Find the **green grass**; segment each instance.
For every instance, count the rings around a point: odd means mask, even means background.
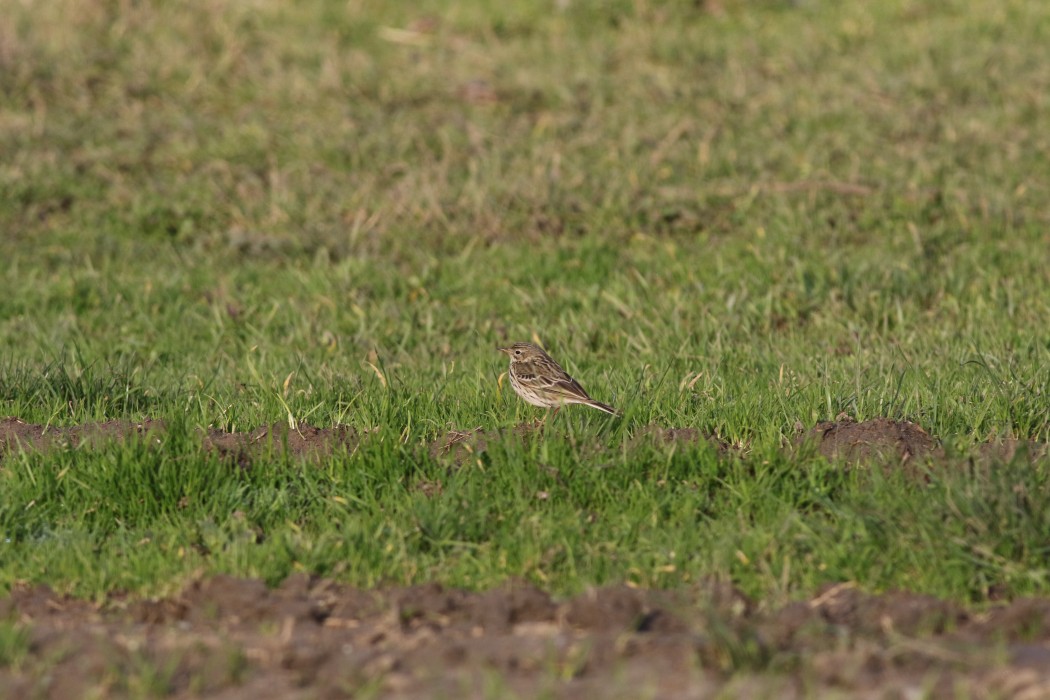
[[[30,649],[30,644],[26,630],[16,623],[4,619],[0,624],[0,668],[18,667],[24,660]]]
[[[964,456],[931,470],[927,481],[875,470],[851,470],[780,449],[803,426],[840,414],[914,420],[961,452],[991,437],[1050,441],[1050,178],[1050,66],[1040,58],[1050,40],[1050,10],[1042,2],[723,3],[723,14],[685,3],[455,4],[264,2],[248,6],[61,2],[10,9],[0,59],[0,413],[48,425],[155,417],[173,425],[163,443],[5,455],[0,480],[1,584],[39,580],[80,595],[166,589],[203,570],[279,579],[300,569],[365,585],[433,580],[477,588],[522,576],[560,593],[614,580],[669,587],[725,575],[756,596],[783,600],[847,578],[873,590],[904,588],[978,602],[993,583],[1015,594],[1047,593],[1047,462],[972,469]],[[625,409],[622,422],[568,408],[541,440],[496,442],[480,463],[457,467],[429,458],[425,445],[452,429],[509,427],[536,414],[497,388],[500,342],[539,337],[595,397]],[[308,466],[275,455],[241,472],[200,449],[197,426],[247,430],[289,418],[379,430],[357,453]],[[698,428],[743,448],[728,457],[706,447],[634,447],[632,437],[646,424]],[[415,485],[440,480],[442,493],[428,498]]]

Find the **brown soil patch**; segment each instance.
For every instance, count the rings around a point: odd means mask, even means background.
[[[726,453],[730,451],[731,445],[725,441],[715,436],[706,434],[695,428],[685,428],[667,427],[654,424],[649,424],[635,431],[630,442],[631,448],[646,444],[661,446],[668,445],[695,445],[706,443],[712,446],[720,453]]]
[[[458,465],[474,462],[478,459],[479,455],[487,451],[491,443],[511,439],[524,443],[542,434],[544,426],[539,423],[520,423],[510,429],[498,430],[486,430],[481,426],[465,430],[450,430],[443,436],[428,444],[428,452],[431,458],[451,461]]]
[[[276,454],[286,455],[297,459],[319,459],[332,454],[351,452],[356,449],[365,436],[349,427],[318,428],[302,422],[293,429],[286,423],[276,423],[250,432],[227,432],[211,428],[202,434],[202,443],[206,449],[216,451],[223,459],[247,468],[257,459]],[[39,451],[96,444],[103,442],[147,439],[159,442],[167,431],[166,423],[158,420],[147,420],[142,422],[112,421],[67,427],[53,427],[27,423],[13,417],[0,419],[0,456],[17,449],[30,449]]]
[[[294,429],[286,423],[275,423],[257,429],[249,433],[230,433],[212,429],[208,431],[203,443],[207,449],[215,450],[226,459],[242,466],[250,466],[253,461],[263,455],[280,454],[299,459],[316,460],[333,454],[354,452],[365,437],[349,426],[338,426],[331,428],[319,428],[300,422]]]
[[[886,418],[878,418],[858,423],[848,419],[831,422],[821,422],[800,437],[799,442],[813,442],[821,454],[830,459],[843,459],[850,462],[867,462],[898,463],[931,455],[938,447],[938,441],[917,425],[907,421],[896,421]]]
[[[491,443],[511,439],[524,443],[541,435],[544,430],[557,431],[556,427],[546,428],[538,423],[523,423],[506,430],[486,430],[481,426],[467,430],[453,430],[428,445],[428,451],[431,457],[437,459],[448,459],[459,465],[477,460],[479,455],[487,451]],[[675,444],[682,445],[711,444],[722,454],[730,449],[729,445],[715,437],[704,434],[696,428],[675,428],[649,424],[636,429],[628,442],[628,448],[633,449],[646,444],[661,446]],[[599,446],[596,442],[587,449],[599,452]]]
[[[838,420],[819,423],[797,439],[796,445],[811,444],[828,459],[841,459],[850,463],[866,463],[899,464],[930,459],[943,462],[948,458],[938,439],[913,422],[880,418],[857,422],[846,416],[840,416]],[[1022,457],[1033,463],[1050,454],[1050,446],[1035,441],[1008,439],[983,443],[964,455],[984,464],[1009,462]]]
[[[820,453],[830,459],[842,459],[848,462],[878,462],[896,464],[932,457],[944,457],[939,441],[914,423],[878,418],[858,423],[847,417],[836,421],[822,422],[802,434],[795,444],[812,443]],[[335,454],[352,453],[367,440],[372,431],[360,432],[348,426],[321,428],[302,423],[293,428],[283,421],[248,432],[227,432],[215,429],[200,432],[205,449],[216,451],[225,460],[244,468],[250,467],[257,459],[281,455],[296,459],[317,460]],[[0,418],[0,458],[14,450],[29,449],[41,451],[124,440],[154,440],[159,444],[168,428],[162,420],[128,421],[111,421],[67,427],[54,427],[28,423],[14,417]],[[540,437],[545,430],[560,436],[557,426],[546,427],[534,422],[503,429],[476,428],[449,431],[426,446],[431,458],[461,465],[476,462],[496,441],[515,440],[524,443]],[[626,445],[631,449],[647,445],[657,446],[710,444],[722,455],[735,448],[722,440],[693,428],[678,428],[650,424],[634,429]],[[1006,440],[977,446],[972,457],[985,462],[1004,462],[1023,456],[1034,462],[1050,453],[1049,445],[1032,441]],[[602,448],[598,442],[583,446],[581,453],[598,455]]]
[[[687,591],[649,591],[619,586],[593,590],[560,602],[532,585],[512,582],[491,591],[469,592],[433,584],[369,592],[297,574],[273,590],[256,580],[220,576],[194,582],[178,595],[154,600],[129,600],[116,594],[101,604],[66,598],[43,586],[17,587],[0,604],[0,617],[23,632],[26,654],[16,662],[0,664],[0,696],[68,698],[146,694],[230,698],[337,698],[367,690],[392,698],[493,697],[493,689],[515,697],[710,697],[723,696],[816,697],[830,693],[864,697],[947,697],[963,686],[974,696],[1046,697],[1050,690],[1050,599],[1023,599],[977,614],[932,597],[902,593],[869,596],[847,583],[827,588],[810,600],[763,612],[730,585],[706,584]]]
[[[132,437],[141,438],[152,432],[161,433],[165,432],[166,426],[163,421],[149,420],[139,423],[127,421],[111,421],[100,423],[87,423],[82,425],[69,427],[53,427],[27,423],[15,417],[0,418],[0,456],[15,449],[30,449],[42,451],[69,446],[74,447],[84,444],[95,444],[105,441],[128,439]]]

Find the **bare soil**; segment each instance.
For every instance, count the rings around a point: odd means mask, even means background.
[[[795,446],[812,445],[821,455],[848,463],[877,462],[890,465],[926,459],[942,460],[945,456],[938,439],[914,423],[881,418],[860,422],[841,415],[837,421],[819,423],[799,436]],[[308,460],[317,460],[336,454],[352,453],[370,438],[371,431],[361,432],[347,426],[320,428],[302,422],[293,428],[286,423],[276,423],[247,432],[227,432],[212,428],[200,432],[204,449],[215,451],[225,460],[245,468],[250,467],[256,460],[277,454]],[[167,431],[165,421],[149,419],[141,422],[115,421],[58,427],[27,423],[15,417],[0,418],[0,459],[9,452],[26,449],[43,451],[132,439],[160,440]],[[509,438],[525,441],[537,437],[544,428],[536,423],[524,423],[507,429],[486,429],[482,427],[449,431],[428,444],[427,451],[432,458],[461,464],[476,459],[494,443]],[[670,427],[651,424],[635,428],[629,446],[680,444],[707,444],[720,453],[728,453],[736,449],[715,436],[704,434],[695,428]],[[974,456],[986,461],[1008,461],[1023,455],[1032,461],[1049,453],[1047,444],[1021,440],[984,443],[976,448]]]
[[[937,441],[916,424],[906,421],[894,421],[883,417],[859,423],[841,416],[839,421],[818,423],[803,438],[810,440],[816,439],[819,452],[831,459],[842,458],[850,462],[867,460],[888,461],[905,461],[930,455],[937,447]]]
[[[28,636],[30,658],[0,668],[0,697],[75,698],[142,694],[253,699],[346,697],[363,688],[391,698],[549,697],[659,698],[752,697],[953,697],[963,687],[970,697],[1050,697],[1050,600],[1017,600],[978,614],[934,598],[904,593],[868,596],[847,583],[827,588],[809,600],[764,611],[729,585],[713,583],[674,593],[609,586],[560,601],[529,585],[512,582],[496,590],[469,592],[429,585],[365,591],[297,574],[273,590],[257,580],[216,577],[196,581],[174,597],[133,601],[116,594],[100,604],[66,598],[43,586],[15,588],[0,604],[0,619],[12,620]]]
[[[836,421],[820,422],[802,435],[796,443],[813,445],[825,457],[851,463],[875,463],[890,465],[922,461],[944,462],[947,458],[939,440],[929,434],[920,426],[909,421],[896,421],[886,418],[876,418],[858,423],[847,416],[841,415]],[[1032,461],[1048,454],[1048,445],[1032,441],[1010,439],[983,443],[976,448],[972,457],[987,462],[1008,462],[1023,455]]]
[[[433,584],[363,591],[327,580],[295,575],[273,590],[259,580],[218,577],[197,580],[177,595],[148,601],[115,593],[99,603],[68,598],[43,586],[15,588],[0,604],[0,618],[24,633],[30,651],[21,659],[0,648],[0,697],[82,698],[157,695],[254,699],[348,697],[364,691],[391,698],[553,697],[658,698],[755,697],[955,697],[962,688],[968,697],[1050,697],[1050,599],[1018,599],[978,613],[931,597],[902,592],[869,596],[849,582],[818,591],[811,599],[778,607],[757,604],[728,584],[712,582],[686,590],[659,591],[609,586],[559,601],[531,585],[511,581],[494,591],[467,592]],[[831,458],[899,464],[942,457],[939,441],[915,424],[881,419],[859,423],[842,419],[815,426],[799,438]],[[202,444],[243,469],[274,449],[305,459],[358,449],[370,436],[344,427],[326,429],[278,424],[247,433],[203,432]],[[160,421],[102,423],[51,429],[9,418],[0,420],[0,457],[19,449],[45,450],[90,445],[100,440],[161,439],[167,427]],[[435,459],[475,459],[504,434],[478,428],[447,433],[427,446]],[[634,444],[709,443],[722,452],[729,447],[692,429],[645,426],[635,431]],[[1045,454],[1046,445],[1014,442],[980,447],[978,457],[998,460]],[[516,439],[529,440],[539,428],[526,424],[509,430]],[[420,484],[418,488],[440,491],[441,484]]]
[[[256,460],[276,453],[303,459],[319,459],[338,453],[354,452],[366,436],[347,426],[319,428],[300,422],[294,429],[286,423],[276,423],[247,432],[227,432],[212,428],[201,432],[201,442],[205,449],[216,452],[225,460],[242,467],[249,467]],[[117,420],[66,427],[54,427],[28,423],[13,417],[0,419],[0,457],[13,450],[30,449],[38,451],[96,445],[101,442],[134,439],[159,441],[169,429],[164,421],[151,419],[139,422]]]

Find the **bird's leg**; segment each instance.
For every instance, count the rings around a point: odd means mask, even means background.
[[[543,417],[535,420],[534,424],[538,429],[542,430],[545,426],[550,413],[550,409],[546,409],[544,413]]]
[[[553,419],[557,414],[558,410],[560,409],[560,405],[554,408],[553,413],[549,407],[546,411],[543,419],[539,426],[540,432],[545,431],[548,421]]]

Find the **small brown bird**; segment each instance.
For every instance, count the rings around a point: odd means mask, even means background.
[[[511,385],[516,393],[529,404],[549,409],[554,407],[554,416],[564,404],[583,404],[613,415],[620,415],[614,408],[591,398],[578,382],[565,372],[562,367],[541,348],[531,343],[519,342],[508,347],[496,348],[509,356],[510,361],[508,373]]]

